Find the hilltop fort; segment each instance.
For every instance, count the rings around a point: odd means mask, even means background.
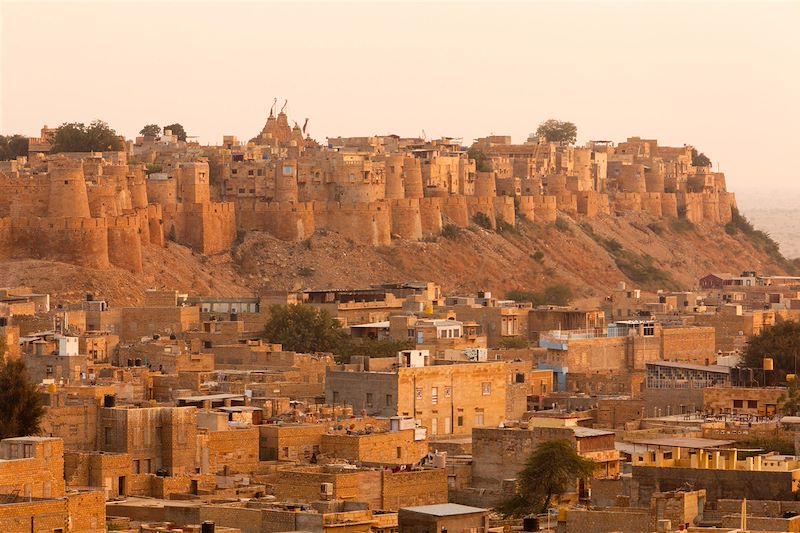
[[[204,146],[179,140],[168,131],[157,137],[138,137],[119,152],[49,154],[54,129],[44,127],[40,138],[30,139],[30,157],[0,163],[0,259],[35,258],[60,261],[101,269],[116,267],[141,273],[143,246],[162,246],[170,239],[209,256],[229,249],[240,233],[258,229],[284,241],[303,241],[319,230],[334,231],[357,243],[385,246],[398,239],[420,240],[438,236],[449,226],[463,228],[476,221],[490,228],[514,226],[522,218],[534,223],[555,223],[558,212],[592,218],[614,213],[641,212],[656,218],[683,218],[693,223],[724,224],[731,220],[736,198],[726,189],[725,176],[706,166],[692,165],[692,146],[661,147],[656,140],[632,137],[623,142],[595,141],[582,146],[550,142],[534,136],[517,145],[507,136],[478,138],[469,151],[459,139],[403,138],[395,135],[328,139],[324,146],[315,141],[296,122],[292,127],[283,109],[275,113],[274,105],[262,130],[246,144],[226,135],[221,146]],[[481,154],[480,163],[469,154]]]

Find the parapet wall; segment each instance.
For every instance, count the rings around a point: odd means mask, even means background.
[[[420,212],[421,226],[423,237],[434,236],[441,234],[445,223],[443,213],[443,206],[448,198],[422,198],[420,201]],[[466,204],[464,204],[465,211],[466,213]]]
[[[45,259],[65,262],[93,268],[109,268],[107,223],[105,219],[79,218],[21,218],[11,220],[11,257]]]
[[[108,232],[107,236],[108,246],[108,260],[113,265],[130,271],[134,273],[139,273],[143,272],[140,232],[140,219],[138,215],[127,215],[108,219]]]
[[[420,199],[397,199],[389,201],[391,208],[391,231],[392,235],[409,240],[417,240],[421,239],[423,235],[422,220],[420,206]]]

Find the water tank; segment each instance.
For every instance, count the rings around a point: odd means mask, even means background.
[[[446,468],[446,462],[447,452],[438,452],[434,454],[432,463],[434,468]]]
[[[201,525],[201,533],[215,533],[215,523],[211,521],[204,521]]]
[[[116,406],[115,405],[115,395],[104,395],[103,406],[108,408]]]

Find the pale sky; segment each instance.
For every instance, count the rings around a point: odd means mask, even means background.
[[[226,133],[247,140],[261,130],[274,97],[289,100],[289,117],[301,123],[308,116],[310,135],[322,141],[326,136],[388,134],[464,137],[465,143],[485,134],[507,134],[520,143],[543,119],[556,118],[577,123],[579,142],[594,139],[624,140],[628,135],[655,138],[668,145],[694,144],[727,174],[730,189],[800,183],[796,154],[800,149],[800,3],[663,2],[472,2],[468,3],[150,2],[1,2],[2,38],[0,133],[38,134],[40,126],[101,118],[130,138],[145,124],[180,122],[203,143],[220,143]]]

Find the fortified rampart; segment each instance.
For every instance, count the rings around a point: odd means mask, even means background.
[[[295,130],[278,135],[275,123],[247,145],[232,145],[206,153],[170,150],[153,152],[145,161],[162,167],[148,175],[143,163],[129,164],[117,154],[67,154],[0,166],[0,258],[30,257],[70,262],[96,268],[118,267],[137,273],[143,271],[142,252],[146,246],[164,246],[165,237],[208,255],[230,249],[238,231],[263,231],[288,242],[309,239],[318,228],[338,232],[352,241],[370,245],[390,245],[393,239],[418,240],[438,236],[448,224],[463,228],[484,217],[493,229],[501,222],[516,226],[518,217],[537,224],[555,223],[559,212],[593,219],[614,213],[637,212],[656,219],[681,217],[696,223],[724,224],[730,221],[736,204],[734,195],[725,190],[725,175],[691,165],[691,147],[674,148],[657,146],[656,141],[631,138],[617,146],[588,144],[582,147],[535,142],[515,145],[494,136],[476,142],[486,157],[478,164],[457,140],[402,139],[398,136],[344,139],[325,149]],[[213,161],[218,173],[213,190],[208,158]]]

